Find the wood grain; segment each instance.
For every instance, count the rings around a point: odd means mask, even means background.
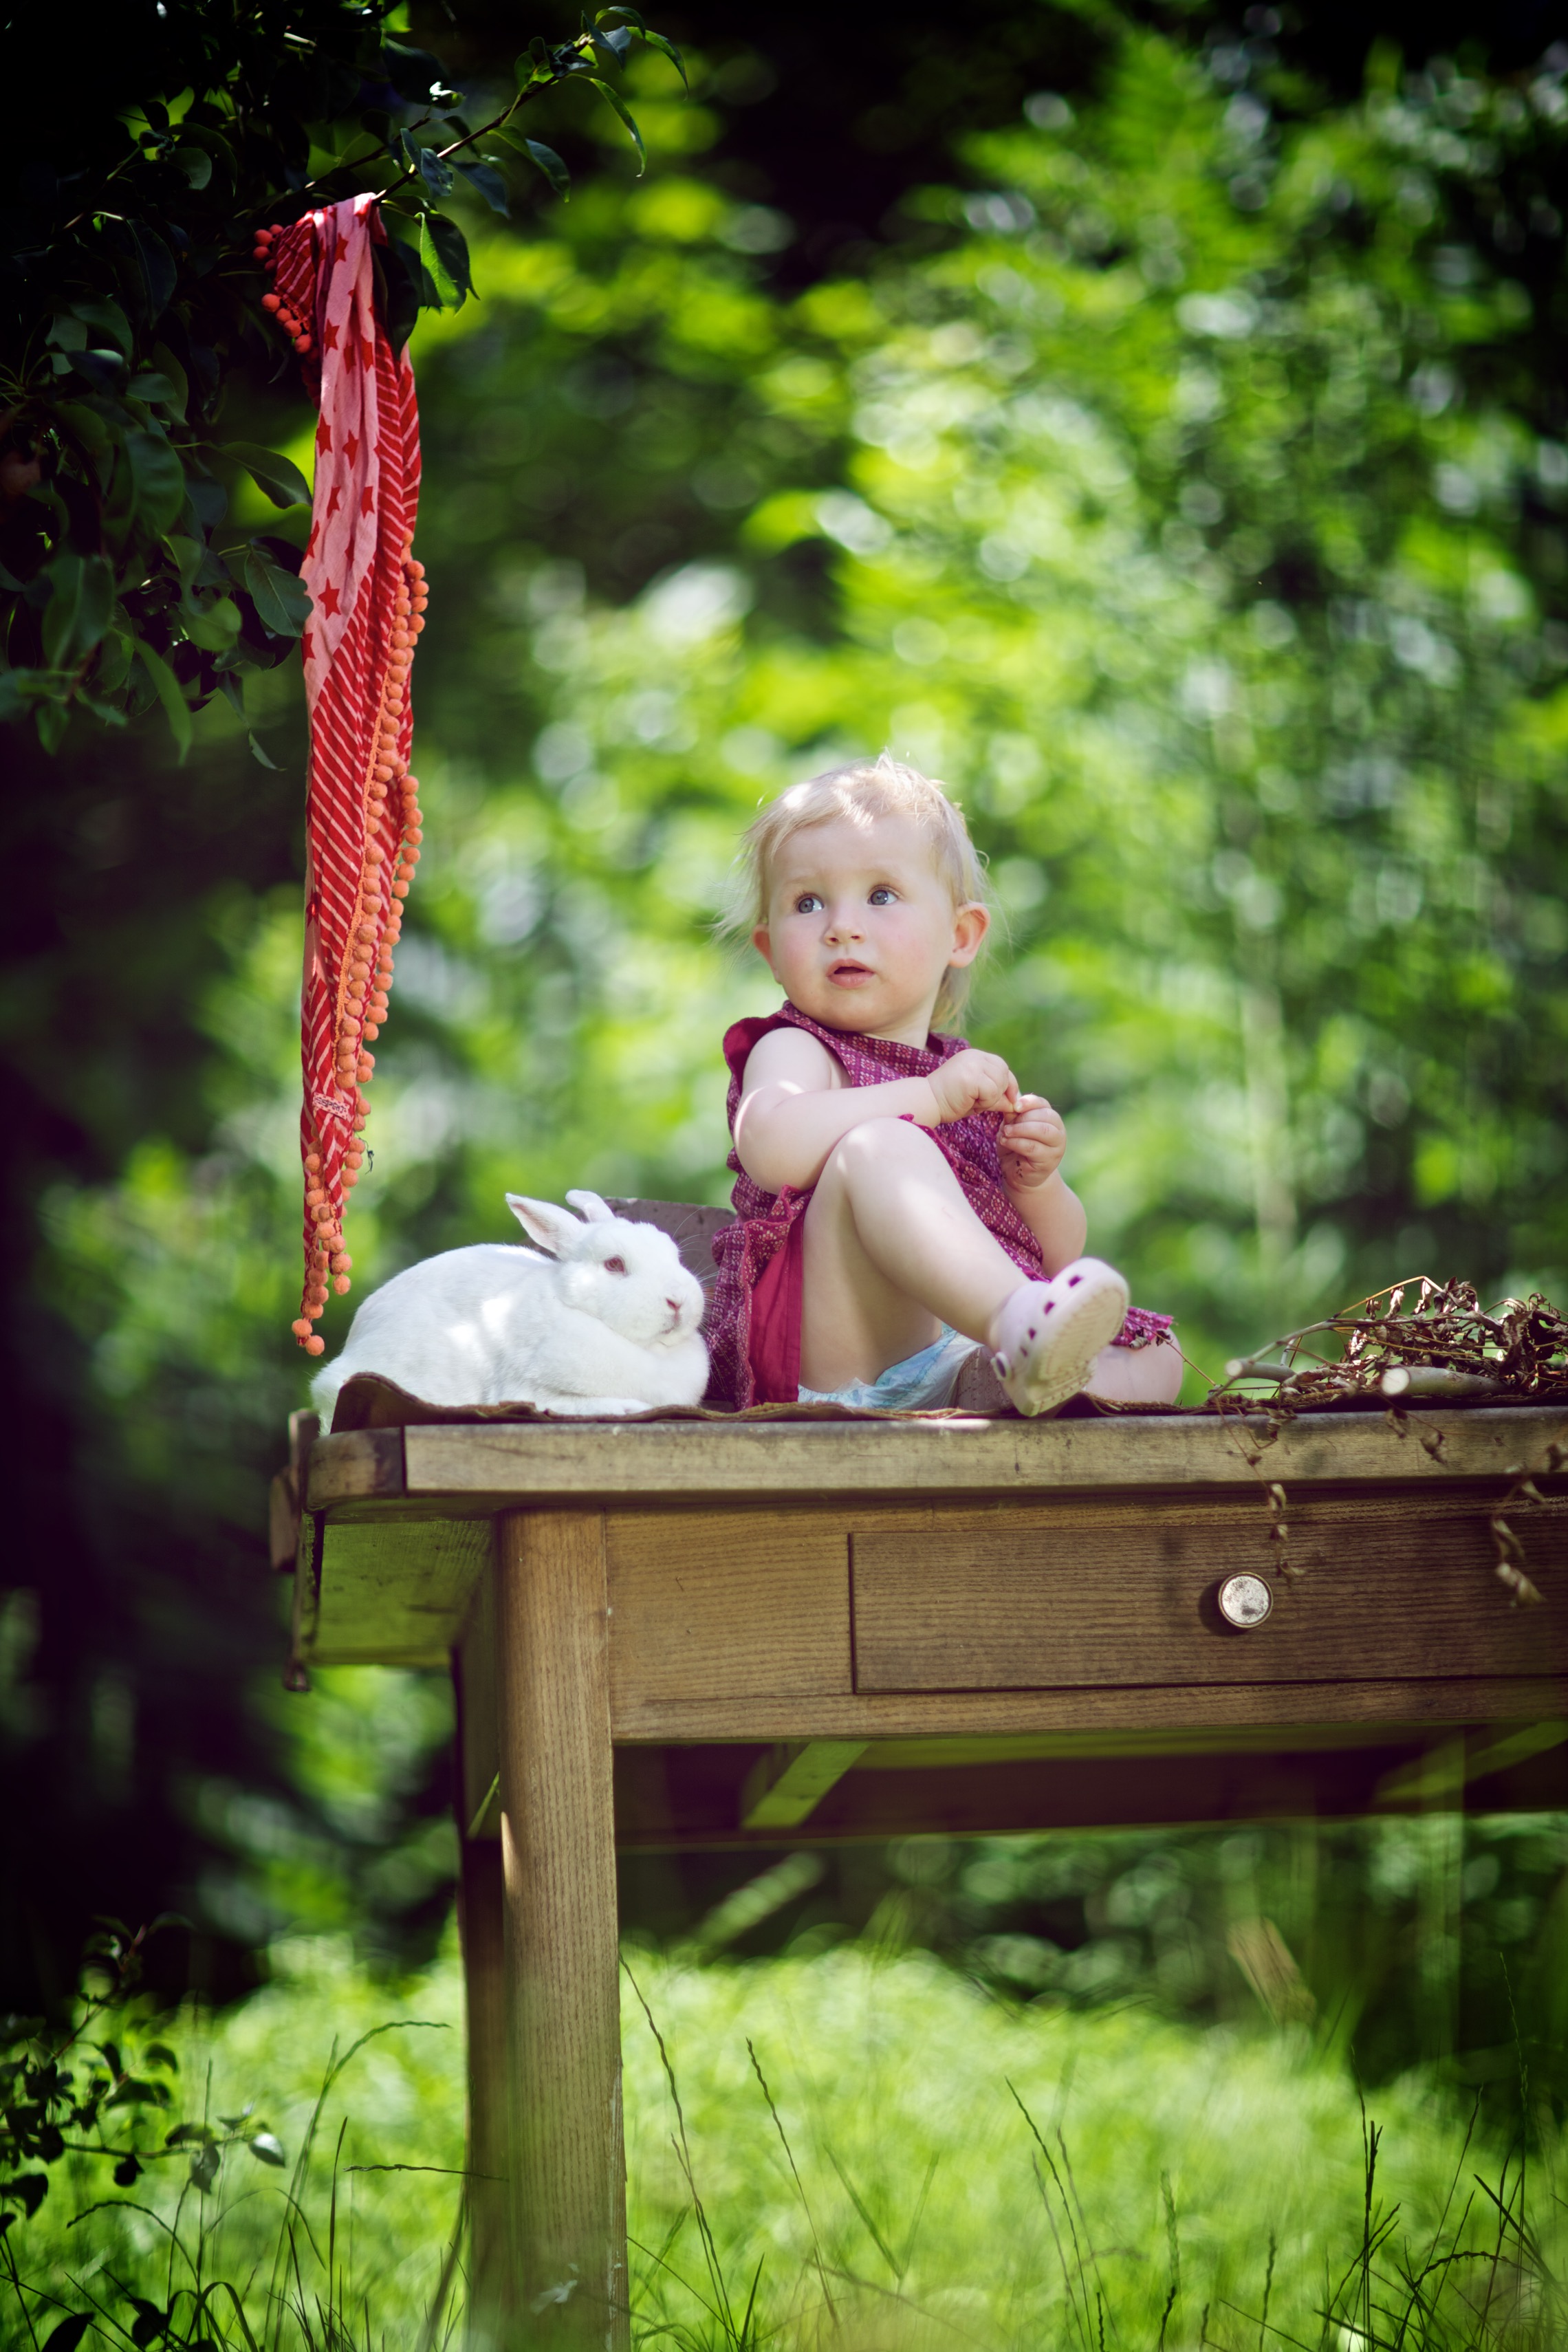
[[[303,1655],[314,1664],[378,1663],[408,1665],[444,1665],[493,1548],[490,1524],[484,1519],[406,1526],[395,1521],[344,1526],[327,1520],[322,1535],[313,1622],[303,1642]]]
[[[920,1763],[908,1761],[908,1743],[889,1743],[888,1758],[874,1745],[822,1796],[805,1832],[812,1844],[934,1832],[970,1835],[1101,1825],[1352,1816],[1462,1806],[1476,1812],[1548,1812],[1568,1804],[1568,1724],[1559,1722],[1497,1737],[1493,1728],[1363,1731],[1352,1745],[1323,1746],[1320,1733],[1285,1734],[1260,1752],[1195,1747],[1189,1752],[1104,1754],[1091,1764],[1068,1756],[983,1757],[954,1761],[954,1751],[929,1742]],[[616,1763],[617,1839],[624,1850],[765,1850],[792,1841],[788,1827],[742,1828],[745,1792],[769,1751],[740,1744],[702,1748],[620,1748]]]
[[[317,1439],[310,1448],[305,1477],[306,1505],[310,1510],[326,1510],[335,1504],[362,1497],[400,1497],[405,1492],[403,1431],[395,1429],[346,1433]]]
[[[613,1726],[616,1741],[629,1744],[759,1743],[790,1739],[972,1737],[1039,1732],[1245,1729],[1257,1733],[1259,1745],[1278,1744],[1292,1726],[1431,1727],[1530,1722],[1563,1712],[1563,1680],[1538,1673],[1532,1678],[1445,1676],[1403,1681],[1332,1680],[1194,1687],[1184,1685],[871,1695],[814,1697],[633,1701],[616,1709]]]
[[[1560,1410],[1515,1408],[1411,1412],[1395,1429],[1382,1413],[1305,1415],[1271,1436],[1261,1416],[1242,1423],[1194,1414],[1065,1421],[698,1422],[412,1425],[404,1433],[407,1496],[481,1497],[486,1504],[671,1496],[793,1500],[806,1496],[919,1496],[1216,1486],[1258,1492],[1259,1475],[1289,1482],[1399,1482],[1426,1487],[1467,1479],[1502,1479],[1513,1464],[1540,1459],[1550,1438],[1568,1433],[1568,1415]],[[366,1432],[321,1441],[312,1458],[310,1501],[325,1503],[335,1448],[395,1433]]]
[[[458,1911],[467,2011],[468,2206],[471,2259],[469,2302],[471,2332],[479,2342],[500,2340],[512,2305],[509,2192],[508,2068],[502,1858],[499,1843],[469,1841],[460,1833]]]
[[[1478,1510],[1419,1508],[1396,1497],[1304,1503],[1289,1516],[1293,1580],[1277,1580],[1273,1614],[1245,1634],[1226,1628],[1213,1601],[1218,1581],[1239,1570],[1268,1573],[1267,1523],[1255,1508],[1173,1499],[1157,1516],[1121,1507],[1058,1505],[983,1512],[939,1508],[891,1532],[869,1521],[853,1533],[856,1689],[862,1692],[1023,1689],[1085,1685],[1254,1685],[1343,1676],[1375,1682],[1448,1675],[1532,1676],[1568,1670],[1568,1610],[1563,1598],[1531,1612],[1509,1609],[1496,1580],[1487,1520]],[[1568,1503],[1552,1502],[1531,1512],[1528,1549],[1545,1589],[1568,1559]]]
[[[605,1517],[611,1605],[611,1672],[615,1707],[666,1697],[847,1693],[851,1688],[847,1538],[839,1514],[811,1511],[711,1511],[698,1513],[616,1511]]]
[[[510,2084],[511,2203],[519,2340],[617,2352],[628,2343],[607,1601],[604,1524],[596,1513],[509,1513],[499,1527],[496,1604]]]
[[[500,1705],[496,1624],[496,1576],[492,1559],[478,1580],[451,1660],[458,1705],[457,1784],[455,1809],[461,1835],[499,1835]]]
[[[752,1832],[795,1826],[810,1818],[827,1793],[866,1753],[866,1743],[858,1741],[816,1741],[775,1744],[751,1769],[742,1790],[739,1808],[741,1827]]]

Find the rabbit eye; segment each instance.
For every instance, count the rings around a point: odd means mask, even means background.
[[[626,1273],[626,1267],[624,1260],[618,1256],[613,1256],[603,1262],[605,1271],[614,1275],[624,1276]]]

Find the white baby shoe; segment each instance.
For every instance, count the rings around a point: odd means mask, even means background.
[[[1051,1412],[1084,1388],[1096,1356],[1121,1329],[1130,1302],[1129,1287],[1121,1276],[1102,1261],[1088,1256],[1072,1263],[1048,1282],[1026,1282],[1006,1299],[999,1315],[994,1366],[1008,1397],[1021,1415],[1036,1416]]]

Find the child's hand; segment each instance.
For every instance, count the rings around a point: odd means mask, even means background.
[[[1032,1095],[1019,1095],[1016,1111],[1005,1118],[997,1137],[1004,1181],[1012,1191],[1030,1191],[1043,1185],[1056,1173],[1065,1154],[1067,1139],[1063,1119],[1044,1098]]]
[[[937,1124],[947,1124],[977,1110],[1007,1112],[1018,1099],[1016,1079],[1001,1056],[968,1047],[943,1063],[926,1078],[937,1104]]]

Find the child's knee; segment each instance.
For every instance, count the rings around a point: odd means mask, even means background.
[[[863,1121],[841,1139],[824,1167],[824,1178],[832,1175],[850,1186],[866,1172],[883,1169],[894,1158],[908,1158],[911,1150],[924,1146],[934,1150],[924,1132],[908,1121],[889,1117]]]

